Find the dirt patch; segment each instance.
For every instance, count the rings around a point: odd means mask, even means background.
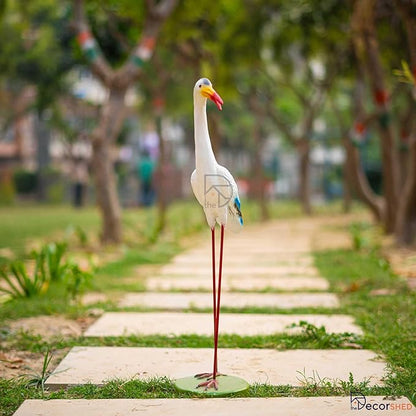
[[[39,316],[35,317],[25,318],[14,321],[8,323],[8,329],[12,335],[21,331],[40,336],[46,341],[51,341],[64,338],[75,338],[81,336],[83,332],[96,318],[90,317],[85,317],[75,320],[71,320],[61,316]],[[42,369],[44,357],[44,353],[36,353],[18,350],[7,344],[7,342],[3,342],[0,347],[4,350],[0,352],[0,377],[7,379],[15,378],[21,376],[27,376],[40,373]],[[54,369],[66,354],[69,349],[60,349],[51,353],[53,357],[49,367],[50,372]]]
[[[35,317],[25,318],[11,322],[9,326],[12,332],[17,332],[22,331],[31,333],[35,335],[39,335],[46,339],[50,339],[56,337],[64,337],[64,338],[81,336],[83,331],[83,326],[80,322],[72,320],[59,316],[39,316]]]
[[[390,265],[394,273],[403,278],[406,279],[408,287],[412,290],[416,290],[416,253],[414,249],[400,248],[394,246],[392,242],[386,239],[388,241],[384,245],[383,249],[383,253]]]
[[[34,353],[26,351],[10,350],[6,352],[0,352],[0,378],[7,379],[12,379],[20,377],[25,378],[32,378],[36,375],[40,374],[42,370],[44,358],[44,355],[40,353]],[[52,353],[53,357],[47,371],[51,371],[56,367],[70,349],[63,349]]]

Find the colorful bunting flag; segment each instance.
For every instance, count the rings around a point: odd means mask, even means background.
[[[138,67],[142,67],[144,63],[150,59],[153,53],[153,51],[155,47],[156,39],[152,37],[146,37],[148,38],[143,38],[138,47],[133,57],[133,61]]]
[[[357,120],[354,124],[351,136],[352,143],[357,147],[359,147],[363,145],[367,138],[367,130],[365,124]]]
[[[85,30],[80,33],[79,34],[77,38],[80,45],[85,54],[89,60],[93,60],[97,58],[98,54],[98,51],[96,47],[95,41],[93,37],[89,31]]]

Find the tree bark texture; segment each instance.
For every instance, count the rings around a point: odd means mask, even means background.
[[[384,204],[384,199],[375,194],[370,185],[363,169],[362,168],[360,154],[358,148],[354,146],[349,138],[347,138],[344,143],[347,153],[347,157],[350,161],[352,169],[351,170],[354,187],[360,199],[366,204],[373,214],[377,222],[383,221],[385,211]]]
[[[270,216],[267,204],[266,187],[266,183],[264,175],[261,155],[262,155],[263,142],[262,137],[263,114],[255,89],[250,94],[248,101],[255,120],[253,128],[253,134],[254,150],[252,168],[252,180],[250,184],[253,189],[253,193],[260,206],[261,218],[262,222],[268,220]]]
[[[92,167],[97,199],[97,203],[103,219],[101,235],[102,241],[106,243],[118,243],[122,240],[121,211],[117,191],[117,184],[114,169],[114,155],[115,141],[120,130],[125,114],[125,106],[124,101],[125,95],[125,91],[112,90],[110,93],[107,103],[103,106],[99,119],[99,123],[92,133],[91,137],[93,150],[92,161]]]
[[[416,237],[416,129],[414,124],[415,114],[414,110],[408,120],[414,122],[410,126],[406,126],[409,135],[408,142],[408,153],[402,152],[402,159],[408,154],[405,172],[403,175],[404,181],[400,197],[398,209],[395,236],[399,245],[411,245],[415,243]],[[414,2],[407,0],[396,0],[395,3],[403,21],[406,29],[408,44],[410,55],[410,66],[414,77],[416,78],[416,21],[415,6]],[[416,91],[416,85],[413,85],[413,91]]]
[[[299,187],[299,197],[302,207],[304,213],[308,215],[312,215],[312,210],[310,200],[310,144],[308,138],[302,138],[297,141],[297,147],[299,158],[299,171],[300,175],[299,180],[300,180]]]
[[[367,76],[372,90],[374,100],[379,114],[378,119],[378,129],[379,133],[382,157],[383,189],[386,203],[386,207],[384,219],[384,225],[386,232],[390,233],[394,231],[396,218],[399,184],[397,153],[391,149],[395,149],[395,143],[391,123],[391,111],[388,93],[387,93],[381,61],[378,42],[376,35],[374,18],[375,0],[365,0],[367,1],[355,0],[352,18],[353,42],[356,55],[363,64],[367,72]]]
[[[351,211],[352,199],[352,193],[353,185],[352,181],[353,169],[351,162],[348,156],[347,156],[344,162],[343,167],[343,209],[344,213],[348,213]]]
[[[156,229],[155,233],[157,237],[162,232],[163,232],[166,226],[166,218],[168,203],[167,197],[166,180],[168,164],[166,144],[163,136],[162,121],[162,109],[157,113],[155,119],[156,124],[156,128],[159,138],[159,155],[158,172],[157,172],[159,181],[158,186],[157,200],[158,216]]]
[[[408,164],[408,171],[413,173],[408,175],[403,189],[402,196],[397,215],[396,236],[397,242],[401,245],[410,245],[415,243],[416,235],[416,139],[413,139],[410,144]]]

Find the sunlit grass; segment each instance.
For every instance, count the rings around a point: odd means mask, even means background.
[[[404,281],[392,273],[387,262],[379,255],[377,250],[371,251],[334,250],[316,253],[316,265],[323,276],[329,280],[332,290],[339,293],[343,310],[354,317],[357,323],[365,332],[364,338],[368,348],[382,355],[390,365],[392,373],[385,381],[389,395],[405,395],[416,404],[416,319],[416,292],[409,290]]]
[[[0,208],[0,248],[9,248],[19,254],[23,252],[27,243],[34,239],[46,238],[56,234],[63,235],[69,226],[79,226],[86,230],[98,231],[99,219],[98,211],[93,208],[86,208],[79,211],[67,206],[15,206],[17,207]]]

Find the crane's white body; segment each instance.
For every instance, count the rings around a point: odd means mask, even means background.
[[[220,309],[221,287],[223,262],[224,232],[225,227],[238,231],[243,224],[240,208],[240,203],[237,186],[230,172],[224,167],[218,164],[213,152],[209,135],[206,111],[206,102],[209,97],[221,111],[223,102],[220,96],[216,93],[208,79],[202,77],[195,85],[193,93],[194,105],[194,130],[196,167],[191,177],[191,183],[193,191],[198,201],[202,205],[208,224],[211,229],[212,257],[213,299],[214,339],[214,364],[212,373],[202,373],[195,375],[196,378],[207,380],[198,384],[197,388],[204,387],[204,391],[213,388],[218,391],[218,383],[217,376],[224,376],[218,372],[218,340]],[[219,263],[218,286],[216,280],[215,241],[215,227],[217,222],[220,226],[220,250]]]
[[[240,203],[237,185],[230,172],[224,167],[218,164],[212,149],[208,128],[206,109],[207,98],[200,94],[199,87],[200,79],[196,84],[194,90],[194,128],[196,168],[192,174],[191,179],[192,188],[196,198],[203,208],[209,226],[212,230],[216,223],[223,225],[234,231],[239,231],[243,223],[240,210]]]

